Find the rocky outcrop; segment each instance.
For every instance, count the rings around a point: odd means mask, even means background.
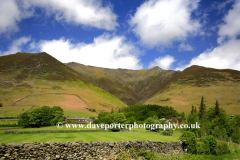
[[[76,142],[69,142],[63,143],[61,142],[57,143],[52,141],[45,143],[24,143],[20,144],[14,143],[9,143],[8,145],[0,144],[0,158],[3,159],[102,159],[107,158],[114,159],[121,154],[130,150],[134,150],[143,149],[149,151],[153,151],[164,155],[167,154],[182,154],[183,152],[180,142],[170,142],[148,141],[139,141],[135,141],[113,142],[99,142],[99,141],[87,143],[83,143],[82,141]]]

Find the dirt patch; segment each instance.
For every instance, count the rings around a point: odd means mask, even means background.
[[[189,101],[188,101],[184,98],[180,96],[178,96],[171,99],[172,106],[181,105],[189,105]]]
[[[77,111],[86,112],[88,107],[86,103],[82,100],[77,97],[78,96],[72,95],[61,95],[49,94],[45,94],[47,95],[42,95],[30,96],[23,100],[18,102],[17,104],[20,105],[27,105],[46,106],[51,106],[49,107],[55,106],[59,106],[64,110],[72,110]]]
[[[60,106],[65,106],[61,108],[64,108],[62,109],[66,108],[65,109],[74,110],[85,110],[83,109],[88,108],[87,104],[83,101],[77,97],[72,95],[64,95],[63,98],[65,98],[61,101],[57,102],[59,105]]]

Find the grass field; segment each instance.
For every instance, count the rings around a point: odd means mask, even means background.
[[[23,113],[24,112],[30,109],[32,107],[28,106],[25,106],[27,107],[0,107],[0,116],[16,116]]]
[[[18,119],[0,119],[0,124],[14,124],[18,123]]]
[[[112,132],[108,131],[110,132],[80,132],[58,133],[37,133],[15,134],[6,134],[0,133],[0,143],[7,144],[11,142],[17,143],[30,142],[30,143],[37,142],[46,142],[51,141],[58,142],[77,141],[82,140],[85,144],[86,142],[103,141],[110,142],[110,141],[114,142],[121,141],[129,141],[129,140],[133,141],[137,139],[138,141],[145,140],[160,141],[164,142],[173,141],[178,141],[179,137],[180,136],[165,136],[158,133],[148,132]]]

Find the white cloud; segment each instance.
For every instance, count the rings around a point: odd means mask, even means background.
[[[131,18],[129,22],[132,30],[136,35],[140,37],[142,43],[150,47],[161,46],[167,47],[174,41],[180,41],[184,40],[191,34],[198,32],[200,25],[198,21],[191,19],[191,13],[197,9],[199,0],[149,0],[142,4],[137,10],[135,14]]]
[[[167,55],[163,57],[160,57],[153,60],[155,61],[150,62],[148,68],[152,68],[153,67],[158,66],[163,69],[167,70],[171,68],[172,63],[176,61],[175,60],[174,57],[170,56],[171,55]]]
[[[23,19],[29,17],[33,15],[31,11],[27,10],[23,11],[21,7],[20,8],[15,0],[1,0],[0,3],[0,34],[5,33],[9,33],[18,31],[18,27],[17,23]]]
[[[60,0],[62,1],[56,0],[23,0],[25,8],[36,7],[40,7],[44,9],[45,9],[47,15],[54,15],[56,20],[58,21],[75,24],[76,25],[81,25],[99,28],[99,29],[114,30],[118,24],[116,21],[117,17],[117,15],[116,14],[112,12],[112,10],[111,6],[107,6],[103,7],[101,1],[95,0]]]
[[[220,24],[219,31],[219,37],[217,41],[221,44],[226,38],[235,39],[236,39],[237,35],[239,35],[240,33],[240,0],[236,0],[234,4],[233,5],[233,9],[230,10],[227,15],[223,19],[225,23],[221,25]]]
[[[38,43],[31,43],[31,49],[37,48],[39,51],[48,53],[60,61],[64,63],[73,62],[100,67],[111,68],[116,68],[137,69],[141,69],[143,68],[138,57],[137,53],[139,53],[138,49],[134,46],[125,42],[125,38],[121,36],[117,36],[113,37],[109,35],[105,34],[94,39],[93,43],[88,44],[82,43],[73,44],[70,40],[62,38],[57,40],[45,41],[41,41]]]
[[[208,67],[212,68],[223,69],[231,69],[240,70],[240,40],[231,40],[211,50],[208,50],[198,56],[194,58],[190,61],[190,64],[176,68],[176,70],[182,70],[192,65],[196,65]]]
[[[19,30],[18,23],[22,20],[26,18],[32,17],[35,15],[34,11],[37,7],[44,9],[46,15],[51,16],[51,15],[55,16],[55,20],[62,22],[77,25],[81,25],[89,27],[93,27],[101,29],[113,30],[119,25],[116,21],[117,15],[112,11],[111,6],[107,6],[103,7],[101,1],[95,0],[60,0],[62,1],[56,0],[23,0],[19,1],[15,0],[0,0],[0,34],[5,33],[13,33]]]
[[[182,43],[178,46],[178,52],[183,51],[193,51],[194,50],[192,46],[188,44]]]
[[[18,39],[13,41],[13,42],[9,47],[7,51],[1,53],[4,55],[7,55],[14,54],[18,52],[22,52],[22,49],[23,45],[27,44],[31,39],[30,37],[22,37]]]

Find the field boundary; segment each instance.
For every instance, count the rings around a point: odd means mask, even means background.
[[[79,96],[75,94],[61,93],[47,93],[43,94],[38,94],[32,95],[28,95],[25,97],[18,100],[11,105],[13,106],[17,103],[31,96],[35,96],[48,95],[50,94],[55,95],[72,95],[77,97],[81,100],[90,108],[90,106]]]

